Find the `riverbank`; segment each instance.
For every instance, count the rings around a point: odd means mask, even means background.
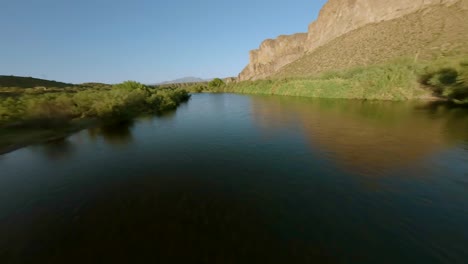
[[[416,61],[415,59],[403,58],[384,64],[349,69],[345,70],[328,72],[317,75],[283,78],[274,78],[262,80],[237,82],[219,87],[206,87],[203,91],[251,94],[264,94],[324,98],[380,100],[402,101],[409,100],[443,100],[461,104],[468,104],[468,56],[452,56],[426,61]],[[200,86],[195,88],[200,91]]]
[[[183,102],[187,101],[190,97],[187,91],[180,89],[156,89],[134,82],[126,82],[109,88],[99,89],[85,89],[77,91],[65,89],[61,91],[39,91],[32,89],[17,90],[13,95],[4,95],[0,103],[0,155],[20,148],[29,145],[60,139],[85,128],[103,124],[113,124],[128,121],[138,116],[156,114],[175,109]]]

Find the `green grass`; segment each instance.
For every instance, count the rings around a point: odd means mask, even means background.
[[[179,85],[183,85],[182,87],[187,91],[191,93],[213,92],[217,92],[220,88],[225,86],[225,84],[223,80],[219,78],[214,78],[212,81],[208,82],[193,83],[179,84],[173,84],[168,87],[176,88],[181,86]]]
[[[461,103],[467,102],[468,96],[466,92],[468,85],[468,57],[464,56],[443,58],[427,62],[416,62],[410,59],[400,59],[384,64],[338,71],[332,71],[310,77],[273,79],[254,81],[248,81],[222,86],[214,91],[221,92],[281,95],[325,98],[363,99],[376,100],[387,100],[400,101],[418,99],[424,99],[437,97]],[[450,69],[451,77],[447,75],[447,69]]]

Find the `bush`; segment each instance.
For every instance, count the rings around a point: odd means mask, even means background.
[[[146,89],[146,86],[140,83],[133,81],[125,81],[125,82],[113,86],[114,89],[118,89],[130,91],[133,90],[142,90]]]
[[[214,79],[208,83],[208,86],[212,88],[218,88],[224,85],[224,81],[219,78],[216,78]]]
[[[128,120],[140,114],[152,113],[156,113],[175,108],[182,102],[188,100],[189,95],[185,90],[177,89],[152,89],[142,84],[132,81],[128,81],[121,84],[115,85],[110,89],[104,88],[79,90],[74,92],[64,92],[42,93],[34,94],[24,93],[17,96],[9,96],[5,99],[0,101],[0,126],[17,122],[27,125],[61,125],[75,118],[88,118],[92,117],[104,119],[123,120]]]
[[[457,63],[447,60],[442,60],[444,61],[426,67],[421,75],[420,82],[425,85],[431,87],[436,95],[440,96],[459,103],[468,103],[468,64],[463,60]]]

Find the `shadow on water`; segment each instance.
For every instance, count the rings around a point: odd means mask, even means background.
[[[328,155],[345,169],[359,174],[376,176],[390,170],[400,168],[419,161],[426,157],[445,149],[464,144],[468,139],[468,109],[441,104],[436,104],[401,102],[338,100],[298,98],[264,97],[252,97],[253,114],[257,123],[266,130],[281,128],[288,123],[300,123],[301,128],[313,151],[319,150]]]

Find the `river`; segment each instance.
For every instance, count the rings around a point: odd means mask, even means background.
[[[0,263],[359,263],[468,263],[468,109],[403,102],[332,100],[268,96],[249,96],[229,94],[196,94],[176,111],[157,117],[141,118],[130,123],[84,130],[62,140],[28,147],[0,156]]]

